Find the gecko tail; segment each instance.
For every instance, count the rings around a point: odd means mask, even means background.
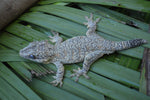
[[[146,44],[148,42],[146,40],[142,39],[135,39],[131,40],[118,42],[114,42],[114,44],[110,46],[114,46],[111,48],[115,48],[115,50],[118,50],[116,51],[121,50],[122,50],[135,47],[139,46],[143,44]]]

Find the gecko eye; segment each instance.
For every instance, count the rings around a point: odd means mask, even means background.
[[[34,59],[37,58],[33,55],[29,55],[30,58]]]

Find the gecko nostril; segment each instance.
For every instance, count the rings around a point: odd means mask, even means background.
[[[20,57],[21,56],[23,51],[22,48],[19,52]]]

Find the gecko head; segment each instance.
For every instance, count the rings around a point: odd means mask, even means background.
[[[45,64],[50,63],[51,60],[54,54],[54,49],[53,51],[54,46],[49,43],[47,42],[49,41],[37,41],[35,42],[28,43],[30,44],[26,47],[20,50],[19,55],[20,53],[20,56],[26,59],[30,59],[29,60],[41,63],[47,63]]]

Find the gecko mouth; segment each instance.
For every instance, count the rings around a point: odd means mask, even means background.
[[[19,51],[19,55],[24,58],[35,62],[43,63],[44,62],[43,59],[39,58],[32,54],[29,54],[29,51],[28,53],[24,51],[26,50],[22,49]]]
[[[24,58],[34,60],[35,58],[35,56],[33,55],[29,55],[29,52],[25,52],[24,48],[23,50],[22,48],[19,52],[19,55]]]
[[[24,57],[23,50],[22,48],[19,52],[19,55],[22,57]]]

